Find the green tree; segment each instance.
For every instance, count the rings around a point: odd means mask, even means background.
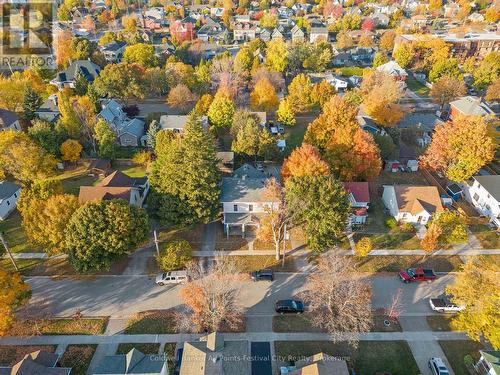
[[[98,94],[103,96],[114,97],[123,99],[142,98],[144,97],[144,69],[136,64],[128,64],[123,62],[119,64],[111,64],[107,65],[96,79],[93,84]]]
[[[480,62],[479,66],[475,69],[473,74],[474,78],[474,86],[479,89],[484,89],[498,78],[500,71],[500,52],[493,52],[488,55]]]
[[[126,47],[123,56],[123,61],[130,64],[136,63],[146,68],[150,68],[156,66],[158,63],[155,53],[153,45],[143,43],[139,43],[134,45],[130,45]]]
[[[157,158],[152,164],[150,179],[153,194],[150,201],[156,214],[164,223],[175,224],[187,224],[199,222],[207,223],[214,218],[218,208],[220,191],[219,186],[220,175],[217,166],[218,162],[213,137],[205,132],[197,118],[191,116],[186,124],[183,136],[176,136],[168,140],[161,142],[157,138],[156,153]]]
[[[192,249],[190,244],[186,240],[180,239],[174,239],[161,247],[160,254],[157,258],[157,262],[161,270],[165,271],[169,271],[178,270],[184,268],[188,262],[192,261]]]
[[[302,227],[306,233],[308,246],[315,252],[322,252],[327,250],[336,244],[343,234],[346,227],[350,209],[347,193],[343,186],[330,175],[326,176],[314,176],[292,177],[288,178],[285,185],[286,191],[286,198],[291,218],[294,223]]]
[[[259,138],[261,129],[259,125],[254,122],[249,122],[245,123],[239,130],[235,138],[232,143],[231,148],[232,151],[239,154],[244,154],[250,157],[254,157],[257,156],[259,149]]]
[[[95,134],[95,138],[98,144],[98,153],[100,157],[113,159],[115,155],[116,149],[116,134],[114,131],[104,119],[100,119],[96,124],[94,130]]]
[[[35,112],[43,103],[42,98],[30,87],[32,86],[27,86],[25,90],[23,104],[23,114],[25,119],[32,120],[36,117]]]
[[[414,52],[412,47],[410,43],[402,43],[397,46],[394,51],[393,56],[393,57],[398,64],[403,68],[407,68],[411,62],[414,56]]]
[[[383,160],[387,160],[393,158],[396,147],[393,140],[389,135],[385,135],[375,134],[374,139],[380,151],[380,155]]]
[[[459,67],[458,60],[454,58],[449,58],[445,59],[439,60],[433,64],[432,68],[429,73],[429,81],[433,82],[437,81],[440,77],[447,76],[457,78],[461,78],[461,73]]]
[[[262,17],[259,22],[261,27],[263,28],[272,29],[276,27],[278,23],[278,19],[277,15],[272,13],[266,12]]]
[[[81,37],[73,37],[71,41],[71,45],[72,57],[75,60],[86,60],[90,58],[92,54],[96,51],[97,47],[96,43],[92,42],[85,38]]]
[[[82,73],[79,69],[75,75],[75,86],[74,90],[77,95],[81,96],[86,94],[89,86],[89,82],[88,81]]]
[[[232,122],[233,116],[236,110],[234,102],[227,96],[222,94],[216,95],[209,108],[207,114],[210,122],[216,129],[221,128],[229,127]]]
[[[277,111],[276,114],[277,121],[282,124],[287,126],[291,126],[295,125],[296,121],[295,116],[295,114],[292,106],[286,97],[280,103]]]
[[[148,147],[152,149],[155,149],[156,145],[156,137],[161,128],[156,120],[152,120],[150,124],[146,135],[148,137],[147,138],[146,142]]]
[[[109,268],[112,262],[120,256],[133,249],[148,237],[149,226],[148,217],[144,211],[136,206],[132,206],[124,200],[119,199],[88,202],[77,210],[72,216],[65,230],[65,248],[71,263],[77,270],[82,271],[98,270]]]
[[[38,119],[32,120],[32,126],[28,128],[28,134],[35,142],[49,153],[57,157],[59,156],[60,152],[59,147],[65,137],[55,129],[53,125],[52,125],[46,121]]]
[[[377,52],[374,57],[373,62],[373,67],[375,68],[388,62],[389,61],[389,57],[385,53],[381,52]]]
[[[445,244],[453,244],[462,243],[467,240],[467,232],[464,218],[457,212],[448,210],[444,211],[434,215],[432,223],[433,225],[437,226],[440,230],[439,242]]]
[[[261,129],[259,136],[259,146],[258,155],[265,160],[274,160],[278,157],[279,151],[277,145],[276,140],[267,129]]]

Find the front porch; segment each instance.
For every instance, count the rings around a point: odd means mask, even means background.
[[[260,219],[262,216],[262,214],[250,213],[225,213],[223,218],[224,232],[227,238],[231,235],[237,236],[241,236],[243,238],[254,237],[257,230],[260,226]]]

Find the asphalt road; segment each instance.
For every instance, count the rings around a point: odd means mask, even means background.
[[[92,279],[55,279],[47,277],[33,277],[26,279],[33,289],[29,307],[34,311],[38,311],[57,316],[69,316],[78,311],[87,316],[102,316],[125,317],[131,316],[138,312],[153,309],[166,309],[178,306],[182,303],[179,296],[180,286],[157,286],[152,278],[145,276],[105,276]],[[373,288],[373,305],[375,309],[389,306],[398,288],[403,288],[402,301],[406,315],[430,313],[428,298],[442,293],[446,284],[452,281],[453,275],[442,276],[432,283],[404,284],[395,276],[377,276],[369,278]],[[302,291],[306,274],[277,274],[274,282],[250,282],[242,288],[241,301],[249,316],[270,315],[274,314],[274,304],[276,300],[292,297]]]
[[[252,375],[272,375],[272,368],[270,342],[251,342],[251,358],[252,356],[251,371]]]

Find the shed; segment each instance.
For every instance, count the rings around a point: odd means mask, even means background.
[[[413,172],[414,172],[418,171],[419,163],[418,165],[418,160],[412,159],[407,161],[407,167]]]
[[[463,191],[461,187],[458,184],[454,183],[449,185],[448,185],[446,189],[447,192],[454,201],[458,201],[463,195]]]

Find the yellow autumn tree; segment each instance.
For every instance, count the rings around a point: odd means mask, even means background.
[[[11,326],[15,318],[15,311],[29,296],[29,289],[28,285],[24,283],[21,277],[18,273],[11,273],[1,268],[0,269],[0,337],[6,334]]]
[[[266,111],[267,112],[275,110],[279,104],[279,99],[277,95],[274,87],[270,81],[267,77],[262,77],[256,84],[250,96],[251,101],[251,105],[254,110]]]
[[[500,279],[498,275],[496,267],[489,261],[483,258],[474,258],[466,263],[456,277],[454,283],[446,288],[446,293],[451,295],[451,301],[466,308],[454,316],[451,323],[453,328],[460,331],[464,331],[472,338],[479,341],[482,336],[489,341],[493,348],[500,349],[500,316],[498,307],[500,304]]]
[[[82,149],[82,146],[77,140],[69,139],[62,144],[61,143],[60,150],[62,155],[62,159],[65,161],[71,162],[75,162],[79,160]]]

